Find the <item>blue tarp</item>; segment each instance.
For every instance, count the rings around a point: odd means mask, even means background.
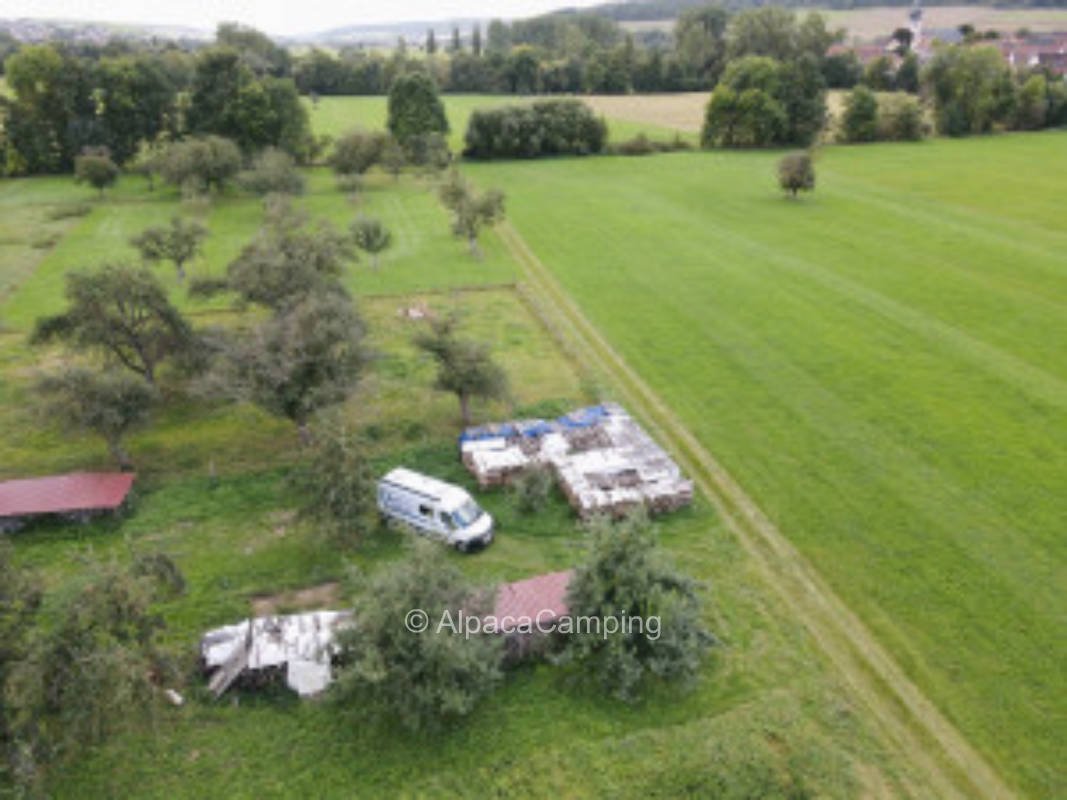
[[[605,405],[596,405],[575,410],[553,421],[541,419],[533,419],[497,424],[491,424],[468,428],[459,437],[459,444],[470,441],[479,441],[495,438],[508,438],[519,436],[531,438],[538,437],[563,429],[574,429],[590,427],[599,424],[611,414]]]

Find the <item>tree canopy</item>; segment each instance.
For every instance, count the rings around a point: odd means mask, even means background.
[[[132,465],[123,443],[126,434],[145,423],[157,398],[156,390],[137,377],[118,371],[96,372],[82,368],[71,368],[59,374],[43,378],[36,389],[43,399],[42,411],[47,420],[59,422],[66,429],[73,432],[87,431],[103,437],[119,469],[129,469]]]
[[[208,232],[204,226],[194,221],[185,222],[180,216],[175,215],[171,219],[169,226],[150,226],[129,241],[136,248],[146,263],[157,263],[161,261],[169,261],[175,265],[178,282],[183,283],[185,279],[185,264],[200,252],[202,243]]]
[[[702,659],[714,641],[702,618],[702,605],[695,582],[678,571],[658,545],[654,530],[643,517],[633,517],[614,525],[602,519],[590,529],[589,553],[584,563],[576,569],[567,591],[567,603],[570,616],[601,619],[625,617],[636,623],[607,637],[599,629],[569,633],[561,661],[580,665],[592,679],[621,700],[635,700],[651,678],[666,680],[692,680],[698,672]]]
[[[291,209],[286,200],[268,197],[268,208],[264,225],[254,238],[228,266],[225,279],[196,281],[189,289],[194,295],[207,296],[223,291],[235,292],[241,304],[251,303],[267,307],[277,312],[297,303],[313,292],[331,292],[347,298],[347,294],[339,282],[345,263],[355,257],[351,240],[324,221],[313,224],[303,215]]]
[[[413,138],[433,133],[448,134],[449,124],[436,85],[431,77],[420,71],[412,71],[397,77],[389,91],[387,126],[390,133],[401,143],[407,145]]]
[[[206,393],[250,402],[273,414],[290,420],[296,425],[305,444],[310,441],[309,420],[315,412],[343,401],[355,386],[367,361],[367,353],[363,342],[365,328],[350,300],[337,293],[314,292],[274,315],[251,330],[239,332],[226,339],[213,367],[202,382]]]
[[[75,180],[79,183],[87,183],[99,192],[102,197],[104,189],[114,185],[119,175],[119,168],[112,160],[106,149],[90,149],[75,158]]]
[[[799,191],[813,191],[815,187],[815,173],[812,155],[804,150],[784,155],[778,164],[778,177],[781,188],[795,198]]]
[[[457,337],[458,318],[453,314],[430,322],[430,330],[416,337],[416,345],[436,360],[438,370],[434,388],[455,394],[459,401],[464,426],[471,425],[470,398],[501,399],[506,397],[508,389],[507,375],[501,367],[492,360],[489,346],[484,343]]]
[[[31,337],[33,344],[58,339],[64,341],[79,349],[94,352],[140,376],[150,384],[154,383],[158,366],[167,358],[181,354],[192,346],[194,338],[188,323],[171,303],[157,278],[148,270],[120,264],[108,264],[92,271],[67,273],[65,292],[69,308],[61,314],[39,318]]]
[[[372,268],[377,268],[380,253],[392,245],[392,233],[376,218],[361,216],[352,223],[351,228],[352,237],[357,247],[371,255]]]
[[[395,721],[411,730],[432,729],[453,718],[466,715],[500,683],[503,640],[498,636],[457,634],[448,627],[438,630],[439,621],[448,613],[453,621],[461,614],[478,615],[489,612],[490,590],[477,591],[431,542],[415,538],[411,554],[359,581],[356,603],[359,624],[348,628],[338,637],[342,648],[341,664],[333,694],[339,705],[353,709],[361,721],[369,714],[373,719]],[[419,634],[407,627],[412,609],[420,609],[427,614],[428,628]]]

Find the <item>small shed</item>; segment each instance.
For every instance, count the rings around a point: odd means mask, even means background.
[[[135,473],[70,473],[72,474],[0,482],[0,532],[17,531],[30,521],[43,516],[54,515],[77,521],[86,521],[100,514],[118,511],[125,504],[136,477]]]
[[[544,574],[498,586],[496,593],[492,614],[506,640],[505,653],[507,661],[517,661],[530,655],[542,652],[549,646],[549,635],[561,618],[570,613],[565,597],[573,574],[572,569]]]

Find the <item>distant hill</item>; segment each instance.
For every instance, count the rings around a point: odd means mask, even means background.
[[[861,8],[911,5],[913,0],[818,0],[776,0],[770,3],[763,0],[723,0],[717,4],[712,0],[631,0],[627,2],[611,2],[580,8],[566,7],[552,13],[558,15],[594,15],[622,22],[653,21],[674,19],[684,10],[716,4],[732,10],[771,5],[802,9],[826,9],[843,10]],[[1000,0],[996,2],[968,2],[964,0],[923,0],[922,6],[962,6],[967,5],[995,7],[999,9],[1067,7],[1067,0]]]
[[[35,43],[47,41],[71,41],[104,43],[113,38],[144,40],[155,38],[194,42],[211,40],[215,31],[184,26],[137,24],[48,19],[19,18],[15,19],[0,19],[0,31],[5,31],[21,42]]]

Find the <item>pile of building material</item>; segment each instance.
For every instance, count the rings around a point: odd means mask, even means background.
[[[504,484],[531,466],[546,465],[552,468],[572,507],[584,518],[599,514],[621,516],[638,507],[644,507],[652,513],[664,513],[687,505],[692,501],[693,484],[682,475],[678,466],[651,438],[621,406],[611,403],[578,410],[552,421],[537,419],[468,428],[460,438],[462,460],[483,488]]]
[[[331,661],[337,652],[336,633],[350,622],[351,612],[323,610],[308,613],[251,618],[240,623],[210,630],[200,639],[200,653],[205,669],[212,673],[208,686],[217,699],[238,679],[265,681],[283,674],[288,686],[302,696],[314,695],[324,690],[332,680]]]

